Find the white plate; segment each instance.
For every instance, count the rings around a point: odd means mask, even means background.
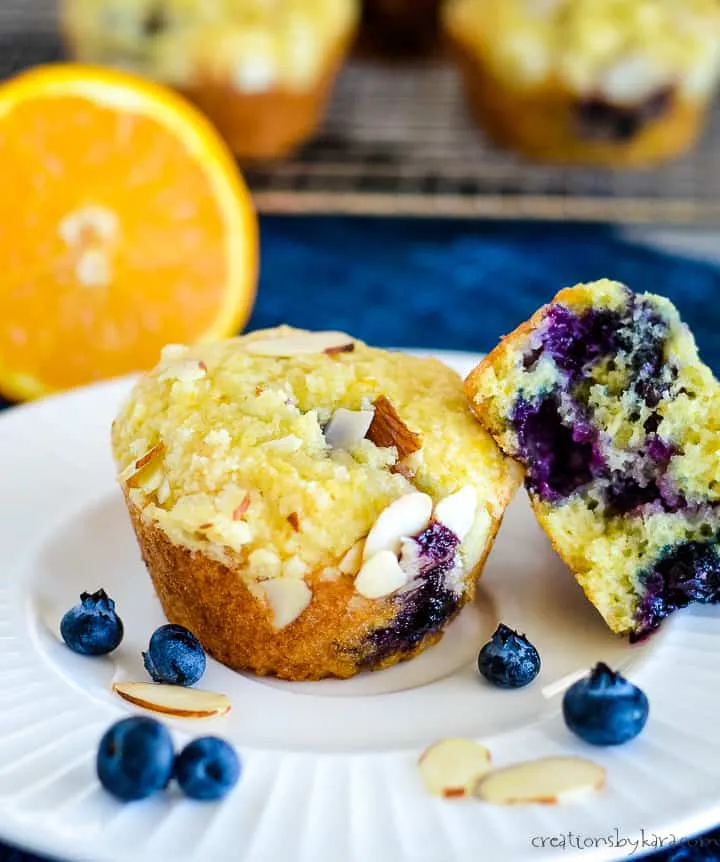
[[[114,476],[108,441],[109,425],[130,382],[117,381],[7,412],[0,419],[0,836],[29,849],[71,860],[155,862],[162,860],[277,862],[513,862],[520,860],[613,860],[648,852],[654,836],[667,842],[720,822],[720,743],[716,740],[720,694],[720,608],[701,607],[677,614],[658,636],[642,647],[631,647],[612,636],[552,551],[521,493],[510,508],[483,577],[477,605],[466,609],[439,645],[404,666],[346,681],[292,684],[238,675],[211,661],[201,686],[229,693],[235,707],[227,717],[209,722],[171,724],[178,744],[194,735],[216,733],[231,739],[240,750],[245,770],[238,788],[221,804],[192,803],[172,793],[124,807],[106,795],[94,777],[96,742],[109,723],[136,710],[110,693],[113,679],[145,679],[140,654],[154,628],[165,621],[142,564]],[[449,735],[475,736],[490,747],[497,764],[557,753],[589,755],[608,769],[608,786],[604,792],[566,806],[493,807],[476,801],[440,801],[422,791],[415,763],[426,744]],[[566,730],[560,715],[562,679],[601,660],[620,667],[650,695],[651,717],[643,736],[615,750],[586,747]],[[113,658],[87,659],[67,651],[57,636],[59,618],[82,592],[103,586],[116,599],[127,637]],[[540,651],[544,664],[539,679],[524,691],[493,690],[475,674],[475,656],[499,620],[528,633]],[[464,375],[478,357],[443,353],[442,357]]]

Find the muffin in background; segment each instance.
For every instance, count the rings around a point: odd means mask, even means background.
[[[432,54],[439,47],[439,13],[441,0],[363,0],[361,39],[361,46],[366,53],[378,54],[389,59],[401,59]]]
[[[440,362],[372,348],[342,333],[311,333],[283,327],[191,349],[168,347],[159,366],[140,380],[114,423],[112,438],[118,474],[141,551],[168,620],[188,627],[215,658],[235,669],[294,680],[349,676],[407,660],[437,641],[448,624],[474,595],[476,582],[508,502],[521,482],[521,470],[473,420],[460,377]]]
[[[249,160],[264,160],[285,156],[312,136],[324,114],[337,73],[354,38],[359,16],[358,0],[276,0],[272,4],[258,0],[61,0],[61,26],[69,56],[82,62],[123,67],[176,88],[197,104],[213,121],[238,157]]]
[[[645,166],[679,156],[695,143],[720,76],[720,4],[712,0],[505,0],[449,0],[443,9],[443,25],[461,69],[471,111],[484,130],[500,145],[515,148],[534,160],[619,166]]]

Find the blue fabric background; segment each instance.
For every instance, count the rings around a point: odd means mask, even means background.
[[[485,351],[563,286],[603,277],[622,280],[635,290],[657,292],[672,298],[694,331],[705,361],[720,373],[720,305],[720,268],[651,251],[622,241],[611,229],[585,226],[386,220],[369,219],[266,217],[262,223],[262,263],[259,295],[250,325],[253,329],[285,322],[304,327],[342,329],[376,345]],[[656,862],[720,862],[720,830],[688,845],[651,858]],[[0,862],[33,862],[33,857],[0,845]]]

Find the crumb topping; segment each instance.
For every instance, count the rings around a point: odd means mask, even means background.
[[[580,96],[598,93],[617,103],[635,103],[668,86],[676,86],[690,95],[707,95],[716,84],[720,70],[720,6],[713,0],[510,0],[489,3],[484,0],[450,0],[445,11],[447,25],[454,38],[476,51],[491,65],[494,73],[509,78],[518,85],[535,86],[558,80]]]
[[[113,446],[120,480],[132,502],[173,541],[240,567],[248,579],[335,577],[335,572],[358,570],[351,548],[367,536],[380,515],[395,500],[419,489],[438,502],[468,485],[474,487],[481,505],[476,528],[469,531],[461,547],[468,567],[475,564],[485,546],[488,515],[498,516],[520,476],[518,466],[502,455],[488,434],[478,427],[468,408],[460,378],[440,362],[371,348],[355,340],[353,351],[302,353],[297,329],[281,328],[193,349],[167,348],[158,366],[138,382],[113,426]],[[400,453],[392,441],[348,438],[348,448],[329,445],[324,433],[338,409],[366,415],[381,396],[391,402],[396,417],[423,445],[406,457],[406,470],[397,470]],[[293,336],[295,354],[283,357],[253,354],[249,344]],[[174,373],[174,369],[199,367],[202,362],[204,374]]]
[[[67,29],[72,35],[81,59],[87,62],[113,62],[178,86],[190,85],[204,79],[232,85],[242,92],[261,92],[280,85],[304,87],[313,82],[338,44],[349,38],[358,17],[358,0],[103,0],[65,0],[63,14]]]

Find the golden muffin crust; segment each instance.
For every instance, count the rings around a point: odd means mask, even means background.
[[[477,427],[465,399],[461,378],[439,361],[372,348],[344,333],[314,333],[282,327],[196,348],[168,347],[157,367],[138,382],[113,426],[113,448],[119,475],[148,567],[169,618],[182,623],[192,617],[207,648],[233,666],[306,678],[330,674],[346,676],[369,663],[379,667],[414,653],[420,642],[431,643],[474,591],[474,582],[508,503],[521,478],[517,465],[502,455],[490,436]],[[428,530],[421,541],[442,555],[441,578],[448,586],[447,614],[410,644],[390,649],[386,636],[381,655],[362,642],[373,632],[390,625],[404,609],[400,586],[382,595],[356,585],[368,553],[366,539],[393,504],[409,502],[421,510],[420,520],[408,541]],[[447,499],[462,500],[469,519],[458,540],[431,533]],[[200,589],[202,579],[229,584],[243,618],[225,619],[219,589]],[[345,603],[343,617],[323,618],[339,595]],[[324,657],[322,666],[309,665],[301,641],[308,641],[311,654]],[[263,650],[254,653],[257,642],[257,619],[264,620]],[[205,600],[211,604],[204,623],[195,619]],[[241,609],[254,602],[250,616]]]

